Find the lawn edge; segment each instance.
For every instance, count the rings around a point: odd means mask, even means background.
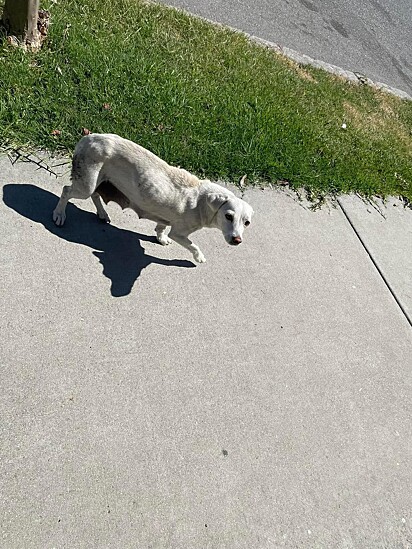
[[[412,210],[412,202],[405,195],[387,195],[369,194],[358,192],[322,193],[315,196],[306,187],[295,188],[284,180],[280,183],[248,181],[246,176],[238,182],[221,180],[221,179],[209,180],[226,188],[230,188],[240,194],[241,198],[250,190],[271,191],[285,193],[294,201],[300,204],[303,208],[314,212],[324,207],[339,208],[339,197],[355,195],[365,203],[377,209],[381,209],[377,201],[381,201],[383,205],[392,198],[401,201],[404,207]],[[37,166],[36,170],[44,170],[49,176],[54,177],[58,180],[68,175],[71,169],[72,153],[60,151],[49,151],[28,146],[16,147],[11,146],[6,148],[0,146],[0,157],[7,157],[14,168],[18,163],[29,163]],[[59,163],[53,165],[52,160]]]

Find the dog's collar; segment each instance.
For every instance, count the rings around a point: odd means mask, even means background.
[[[222,207],[229,201],[227,200],[223,202],[216,211],[211,220],[212,223],[213,221]]]

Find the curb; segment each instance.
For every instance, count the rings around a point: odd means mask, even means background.
[[[253,42],[273,50],[282,55],[292,60],[301,65],[309,65],[313,67],[322,69],[330,73],[352,82],[368,85],[376,89],[395,96],[401,99],[412,101],[412,96],[408,93],[380,82],[374,82],[366,76],[360,73],[351,71],[313,58],[289,48],[281,46],[253,35],[243,33]]]
[[[247,37],[250,41],[254,43],[272,50],[292,60],[301,65],[308,65],[313,67],[322,69],[336,76],[340,77],[357,84],[368,85],[373,88],[392,95],[404,100],[412,101],[412,96],[402,90],[390,86],[384,83],[374,81],[360,73],[344,69],[340,67],[310,57],[287,47],[284,47],[236,28],[190,12],[185,9],[163,4],[172,9],[183,12],[193,17],[242,35]],[[153,2],[153,0],[148,1]]]

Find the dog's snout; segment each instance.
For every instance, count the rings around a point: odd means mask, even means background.
[[[240,245],[238,244],[242,243],[242,238],[239,236],[235,236],[233,237],[232,238],[231,243],[234,245]]]

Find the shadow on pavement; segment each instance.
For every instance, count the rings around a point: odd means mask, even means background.
[[[115,297],[121,297],[129,294],[136,280],[140,275],[143,269],[152,263],[168,266],[183,267],[195,267],[192,262],[184,260],[169,260],[156,258],[145,253],[140,241],[156,242],[156,237],[137,233],[99,222],[95,214],[80,209],[69,203],[67,207],[67,219],[64,227],[57,227],[52,220],[52,213],[58,201],[58,197],[52,193],[30,184],[8,184],[4,186],[3,199],[6,205],[21,215],[37,223],[41,223],[49,232],[67,241],[84,245],[94,249],[93,253],[103,266],[103,274],[111,280],[111,294]]]

